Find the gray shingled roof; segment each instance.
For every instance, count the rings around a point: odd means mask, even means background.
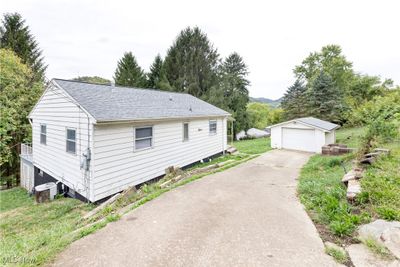
[[[339,125],[326,121],[322,120],[312,117],[307,117],[303,118],[295,119],[297,121],[303,122],[303,123],[320,128],[325,130],[330,131],[339,127],[340,127]]]
[[[191,95],[183,93],[178,93],[148,89],[133,88],[94,84],[81,82],[57,79],[52,79],[62,88],[98,121],[142,120],[149,119],[174,118],[206,117],[209,116],[227,116],[231,114]]]

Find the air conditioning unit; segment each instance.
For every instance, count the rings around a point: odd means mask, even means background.
[[[49,182],[35,187],[35,194],[36,200],[39,204],[40,203],[48,201],[53,200],[57,193],[57,187],[56,183],[52,182]]]

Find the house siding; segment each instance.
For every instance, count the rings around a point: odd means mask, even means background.
[[[165,174],[165,169],[169,166],[177,166],[182,167],[226,150],[227,146],[227,136],[226,132],[227,122],[226,118],[211,119],[217,121],[217,133],[213,135],[209,134],[209,119],[194,119],[158,122],[132,123],[101,125],[102,124],[95,125],[94,132],[94,177],[93,181],[94,199],[96,201],[125,189],[129,186],[136,185],[152,179],[161,175]],[[149,149],[134,151],[134,127],[141,127],[144,126],[153,126],[153,147]],[[183,141],[183,122],[189,122],[189,141]]]
[[[40,168],[50,176],[59,181],[60,181],[80,194],[86,196],[92,200],[85,188],[84,177],[84,173],[80,168],[80,163],[82,159],[82,154],[88,146],[88,139],[91,140],[92,126],[93,121],[89,119],[85,112],[81,109],[66,95],[64,91],[52,85],[49,86],[31,113],[30,118],[32,121],[32,136],[33,162],[36,168]],[[76,129],[76,154],[71,154],[66,152],[66,128],[72,128]],[[40,143],[40,125],[45,123],[47,130],[46,145]]]

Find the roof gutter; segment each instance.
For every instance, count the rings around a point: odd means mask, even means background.
[[[221,115],[203,115],[199,116],[179,117],[168,117],[150,118],[136,119],[116,120],[98,120],[97,119],[96,124],[111,124],[132,123],[138,123],[151,121],[152,122],[182,120],[194,119],[209,118],[227,117],[231,117],[232,115],[228,113],[229,114]]]

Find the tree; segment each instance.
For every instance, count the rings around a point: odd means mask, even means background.
[[[38,99],[42,91],[43,86],[42,82],[37,82],[33,81],[33,73],[31,69],[21,61],[13,51],[6,49],[0,49],[0,105],[1,109],[0,132],[0,175],[2,182],[6,181],[9,186],[15,181],[19,166],[19,157],[18,152],[19,144],[23,142],[29,142],[31,137],[31,128],[27,118],[29,113]]]
[[[107,85],[111,84],[111,81],[107,79],[97,76],[80,76],[73,79],[73,80],[77,81],[93,83],[99,84],[103,84]]]
[[[284,111],[284,117],[289,120],[296,118],[304,117],[308,115],[308,106],[307,89],[304,84],[300,79],[297,79],[293,85],[289,87],[284,96],[281,102],[281,106]]]
[[[206,98],[211,103],[233,113],[233,117],[235,118],[235,125],[234,129],[236,133],[241,130],[245,130],[249,127],[248,116],[246,107],[249,100],[249,95],[247,87],[251,84],[247,79],[248,69],[242,58],[238,53],[234,52],[225,59],[219,67],[219,75],[218,77],[219,83],[210,90]]]
[[[150,71],[147,76],[147,84],[148,88],[160,88],[160,84],[165,75],[164,69],[163,66],[163,61],[160,55],[159,54],[155,57],[154,61],[150,67]]]
[[[343,110],[343,106],[341,92],[336,85],[330,75],[321,71],[320,73],[313,82],[311,87],[308,92],[309,110],[309,115],[325,120],[336,122],[340,121]]]
[[[354,75],[352,67],[352,63],[346,59],[346,57],[342,54],[342,50],[340,46],[336,45],[329,45],[322,47],[321,52],[314,52],[309,55],[301,64],[295,67],[294,72],[297,79],[302,79],[306,81],[306,87],[310,87],[315,79],[318,77],[321,71],[328,74],[332,79],[335,84],[344,94],[348,89],[348,82]]]
[[[9,14],[4,15],[0,29],[0,48],[4,48],[9,49],[15,52],[17,56],[21,59],[22,63],[27,65],[33,70],[33,74],[32,78],[37,81],[44,79],[44,75],[47,67],[44,63],[44,60],[42,56],[42,52],[39,48],[37,43],[34,37],[30,32],[28,26],[25,26],[25,20],[23,20],[20,14],[16,13]]]
[[[217,82],[217,74],[218,58],[219,56],[216,49],[214,49],[206,34],[204,33],[197,27],[191,28],[189,27],[181,31],[179,35],[167,52],[164,63],[166,78],[171,88],[175,91],[188,93],[197,97],[201,97],[207,93]]]
[[[142,69],[138,64],[135,57],[131,52],[127,52],[118,62],[114,77],[115,82],[117,85],[135,87],[146,87],[146,81],[144,73]]]
[[[250,128],[264,129],[268,124],[269,122],[269,117],[271,113],[271,108],[266,104],[254,102],[248,104],[247,109],[249,120],[249,124]]]

